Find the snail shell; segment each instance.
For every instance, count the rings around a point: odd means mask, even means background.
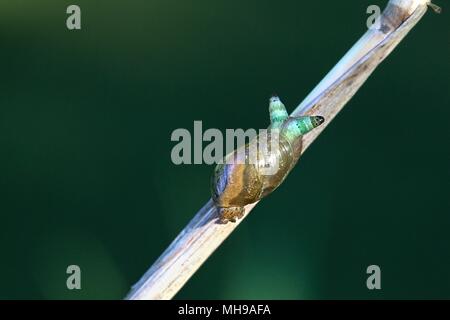
[[[323,121],[323,117],[289,117],[281,101],[276,97],[271,97],[270,104],[271,125],[266,132],[257,136],[247,144],[238,148],[226,156],[223,163],[216,166],[211,180],[212,198],[220,214],[220,218],[223,223],[230,221],[234,222],[244,214],[244,207],[261,199],[277,188],[284,180],[296,163],[294,148],[301,148],[301,135],[320,125]]]

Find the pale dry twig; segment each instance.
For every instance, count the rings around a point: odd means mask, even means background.
[[[334,117],[351,98],[374,70],[390,53],[426,12],[429,0],[390,0],[377,25],[369,29],[362,37],[304,100],[294,111],[291,115],[318,115],[325,116],[326,123],[303,137],[303,148],[296,148],[297,159],[326,127]],[[128,295],[126,299],[171,299],[221,243],[230,235],[243,219],[235,223],[221,224],[217,223],[217,211],[214,206],[212,200],[209,200],[158,259],[134,286]],[[255,204],[246,206],[244,218],[254,208]]]

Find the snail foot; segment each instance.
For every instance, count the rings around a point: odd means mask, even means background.
[[[220,218],[220,223],[225,224],[229,221],[235,223],[237,219],[239,219],[243,217],[245,211],[244,207],[229,207],[227,208],[220,208],[219,211]]]

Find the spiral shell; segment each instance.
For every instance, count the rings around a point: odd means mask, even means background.
[[[242,217],[244,213],[244,206],[256,202],[272,192],[282,183],[296,162],[293,150],[294,144],[298,147],[301,142],[301,136],[319,125],[323,122],[323,118],[315,116],[311,117],[289,117],[281,101],[276,97],[271,97],[269,109],[271,117],[271,125],[265,133],[260,134],[245,145],[238,148],[226,156],[223,163],[216,166],[211,182],[212,198],[220,213],[221,222],[231,221],[235,223],[236,218]]]

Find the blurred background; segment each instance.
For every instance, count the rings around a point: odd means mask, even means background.
[[[234,1],[112,0],[30,1],[4,1],[0,2],[0,299],[121,299],[209,198],[209,179],[214,167],[206,165],[174,165],[170,159],[172,131],[182,127],[192,131],[194,120],[203,120],[203,128],[265,128],[268,124],[268,97],[276,91],[291,112],[366,30],[367,6],[378,3],[383,9],[387,1]],[[301,159],[300,163],[276,192],[265,198],[175,297],[182,299],[334,299],[450,298],[449,103],[450,6],[445,1],[435,1],[444,7],[441,16],[430,11],[380,67]],[[66,9],[71,3],[81,6],[82,30],[70,32],[66,27]],[[82,290],[66,290],[66,266],[80,265]],[[366,289],[366,267],[373,264],[381,266],[381,290]]]

